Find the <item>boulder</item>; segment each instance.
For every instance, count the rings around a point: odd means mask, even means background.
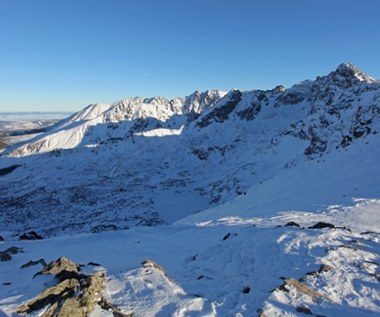
[[[300,227],[300,225],[298,223],[292,221],[288,222],[285,226],[286,227],[291,226],[296,227]]]
[[[10,261],[12,258],[10,254],[6,252],[2,251],[0,251],[0,260],[1,262]]]
[[[23,252],[22,248],[17,248],[19,247],[12,246],[3,251],[0,251],[0,261],[10,261],[12,258],[11,254],[16,254],[22,252]]]
[[[47,307],[47,309],[42,313],[41,317],[84,317],[88,316],[90,312],[94,310],[97,303],[104,309],[112,312],[114,316],[122,317],[131,316],[133,314],[125,314],[116,307],[103,298],[102,294],[105,277],[103,272],[97,272],[91,275],[79,274],[79,266],[73,262],[63,257],[51,262],[36,275],[43,274],[53,274],[59,281],[57,285],[48,288],[26,303],[21,305],[18,309],[18,313],[25,314],[30,314]],[[41,260],[27,262],[40,263]]]
[[[52,305],[58,303],[75,294],[79,288],[79,284],[78,280],[74,279],[68,279],[54,286],[48,288],[39,294],[29,302],[20,306],[17,312],[20,313],[29,313],[33,311],[39,310],[43,308],[48,305]]]
[[[51,262],[47,265],[39,272],[36,274],[49,274],[56,275],[64,271],[78,273],[80,267],[70,260],[64,257],[61,257],[54,261]]]
[[[19,236],[19,239],[22,240],[39,240],[43,239],[43,237],[34,231],[29,231],[31,232],[25,233]]]
[[[309,287],[297,280],[293,278],[287,278],[281,287],[279,289],[287,292],[290,290],[287,288],[291,287],[295,288],[298,292],[304,294],[308,296],[315,302],[319,299],[331,300],[329,298],[317,291]]]
[[[312,226],[309,226],[308,229],[318,229],[327,228],[331,228],[335,229],[337,227],[334,225],[329,223],[323,222],[319,222]]]

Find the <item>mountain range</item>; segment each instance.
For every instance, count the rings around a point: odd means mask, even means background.
[[[15,170],[0,179],[1,230],[37,230],[45,235],[55,235],[62,232],[94,232],[123,229],[138,225],[152,226],[176,221],[204,210],[219,206],[238,198],[250,201],[250,209],[262,214],[282,208],[317,208],[330,203],[348,202],[354,197],[365,197],[378,194],[377,179],[380,179],[378,159],[378,138],[380,110],[380,83],[363,73],[352,64],[342,64],[330,74],[301,82],[288,89],[280,85],[271,90],[229,91],[210,90],[202,93],[196,92],[185,98],[166,99],[162,97],[125,99],[113,104],[93,104],[57,123],[47,131],[29,140],[13,145],[3,152],[0,161],[1,167],[18,166]],[[301,200],[292,198],[292,188],[305,188],[305,195]],[[323,193],[319,187],[320,182],[324,184]]]
[[[301,82],[289,88],[278,86],[271,90],[229,91],[209,90],[170,100],[162,97],[125,99],[112,104],[94,104],[39,131],[30,131],[0,152],[0,316],[66,316],[113,317],[255,316],[262,317],[303,316],[378,316],[380,312],[380,163],[380,83],[362,72],[353,64],[342,64],[329,74]]]

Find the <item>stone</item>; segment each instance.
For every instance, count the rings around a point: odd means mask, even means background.
[[[43,237],[35,232],[36,231],[31,231],[27,233],[25,233],[19,236],[19,239],[22,240],[39,240],[43,239]]]
[[[2,251],[0,251],[0,260],[1,262],[10,261],[12,259],[11,255],[6,252]]]
[[[74,279],[68,279],[54,286],[48,288],[42,292],[30,301],[27,303],[20,306],[17,312],[20,313],[29,313],[32,311],[39,310],[50,304],[53,304],[73,295],[77,290],[79,286],[78,280]]]
[[[335,225],[328,223],[323,222],[319,222],[312,226],[309,226],[308,229],[318,229],[327,228],[331,228],[335,229],[336,228]]]
[[[319,292],[316,291],[297,280],[293,278],[287,278],[284,283],[279,289],[286,291],[288,291],[287,287],[285,286],[290,286],[295,288],[297,291],[310,297],[311,297],[314,302],[321,298],[326,300],[330,300],[329,298]]]
[[[113,312],[114,316],[122,317],[133,316],[130,314],[124,314],[117,308],[105,300],[102,295],[105,277],[103,272],[97,272],[89,276],[87,275],[78,273],[78,265],[64,257],[61,257],[55,261],[50,262],[45,268],[41,270],[38,274],[51,274],[56,276],[59,280],[58,284],[48,288],[31,300],[18,308],[18,313],[27,314],[37,311],[43,308],[48,307],[41,317],[86,317],[90,312],[94,310],[96,305],[106,306],[106,309]],[[40,261],[31,261],[27,263],[40,263]]]
[[[56,275],[62,272],[63,271],[73,272],[78,273],[78,266],[73,262],[64,257],[59,257],[56,261],[52,261],[39,272],[36,274],[49,274]]]
[[[13,246],[8,248],[3,252],[8,252],[6,253],[12,254],[23,253],[23,249],[18,247]]]
[[[312,311],[308,308],[303,306],[300,306],[296,308],[296,311],[307,315],[313,315]]]
[[[300,225],[298,223],[292,221],[288,222],[285,226],[286,227],[291,226],[296,227],[300,227]]]
[[[36,261],[31,260],[21,266],[20,268],[24,268],[32,266],[39,264],[40,264],[44,267],[48,266],[47,265],[46,261],[42,258]]]

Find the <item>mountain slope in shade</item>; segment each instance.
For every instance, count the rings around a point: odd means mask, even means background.
[[[206,209],[221,210],[228,214],[235,201],[245,200],[244,209],[254,213],[276,212],[285,208],[304,208],[315,211],[331,203],[350,203],[354,197],[379,197],[376,182],[380,175],[377,159],[379,153],[378,134],[380,130],[380,83],[363,73],[351,64],[343,64],[328,75],[299,83],[288,89],[278,86],[272,90],[232,91],[225,93],[215,90],[202,93],[196,92],[188,97],[170,100],[160,97],[126,99],[111,105],[92,105],[58,123],[49,130],[26,143],[13,146],[1,155],[0,168],[21,165],[14,171],[0,178],[1,230],[20,231],[37,230],[46,236],[60,233],[89,232],[124,229],[137,225],[150,226],[173,222]],[[295,197],[303,191],[302,199]]]

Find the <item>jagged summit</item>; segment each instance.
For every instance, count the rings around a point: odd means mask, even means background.
[[[327,77],[333,81],[337,85],[343,88],[348,88],[359,82],[373,83],[377,81],[373,78],[367,75],[363,72],[356,66],[350,63],[343,63],[338,66],[336,70],[330,73]]]

